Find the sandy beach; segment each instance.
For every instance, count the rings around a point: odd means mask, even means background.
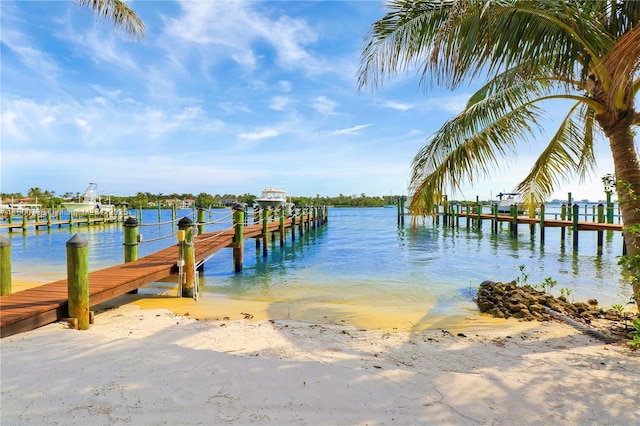
[[[100,309],[89,331],[75,331],[60,323],[1,339],[1,425],[113,425],[282,424],[321,425],[446,424],[454,425],[495,424],[631,425],[640,423],[640,354],[622,345],[608,345],[563,323],[518,322],[514,320],[491,323],[482,322],[413,332],[363,328],[333,323],[314,323],[285,319],[226,319],[202,321],[164,309],[145,309],[132,303]]]

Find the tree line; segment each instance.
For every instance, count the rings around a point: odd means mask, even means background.
[[[211,194],[203,192],[196,195],[189,193],[172,193],[168,194],[160,193],[155,194],[148,192],[138,192],[134,195],[129,196],[101,195],[102,202],[129,208],[146,208],[169,207],[173,205],[194,205],[199,208],[224,207],[239,203],[243,203],[251,206],[257,197],[253,194]],[[397,204],[397,196],[390,195],[380,196],[369,196],[362,193],[358,195],[345,195],[341,194],[333,197],[316,195],[312,197],[304,196],[295,196],[289,197],[290,201],[299,206],[325,206],[348,207],[380,207]],[[63,202],[78,201],[83,194],[79,192],[66,192],[58,195],[56,192],[35,187],[28,190],[26,194],[20,193],[0,193],[3,204],[17,203],[26,198],[30,199],[28,203],[38,203],[42,208],[49,209],[60,208]]]

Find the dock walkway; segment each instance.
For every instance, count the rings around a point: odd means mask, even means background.
[[[68,289],[67,280],[63,279],[55,282],[0,297],[0,338],[37,328],[67,317],[67,295]],[[89,273],[89,303],[91,307],[166,277],[177,270],[176,263],[178,259],[178,246],[174,245],[135,261],[117,265]],[[206,233],[195,237],[195,260],[197,264],[205,260],[223,248],[232,246],[234,235],[234,228],[222,231]],[[244,226],[243,239],[262,237],[262,224]],[[268,224],[269,233],[280,229],[280,223],[273,221]],[[291,227],[293,220],[285,218],[285,229]]]

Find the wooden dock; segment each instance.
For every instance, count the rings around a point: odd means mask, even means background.
[[[540,225],[541,221],[539,217],[534,217],[518,216],[515,220],[512,216],[502,215],[494,216],[493,214],[483,213],[479,215],[477,213],[469,212],[470,213],[460,212],[458,216],[478,220],[486,220],[491,221],[497,219],[498,222],[506,222],[511,223],[515,221],[519,224]],[[623,231],[623,224],[592,222],[576,222],[577,230],[580,231]],[[543,219],[542,224],[546,227],[559,227],[572,228],[574,224],[573,220]]]
[[[37,328],[62,319],[68,316],[67,280],[63,279],[55,282],[0,297],[0,338]],[[135,261],[118,265],[89,273],[89,305],[93,306],[166,277],[177,271],[178,246],[174,245]],[[195,251],[196,263],[202,262],[223,248],[233,246],[234,228],[221,231],[202,234],[195,237]],[[262,223],[249,226],[244,226],[243,239],[263,237]],[[268,222],[268,232],[280,231],[280,223],[277,221]],[[295,225],[302,223],[309,224],[310,216],[302,216]],[[285,229],[294,226],[292,217],[284,220]]]
[[[71,226],[88,225],[86,226],[114,223],[123,222],[123,216],[121,215],[116,216],[102,215],[85,215],[87,216],[71,217],[69,219],[45,218],[41,218],[33,220],[21,220],[13,222],[0,223],[0,229],[8,229],[10,233],[11,231],[20,229],[25,231],[29,228],[34,228],[37,230],[41,228],[45,228],[49,229],[53,227]]]

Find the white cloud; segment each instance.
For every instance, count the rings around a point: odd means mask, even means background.
[[[355,135],[360,134],[360,130],[364,129],[371,126],[371,124],[366,124],[362,125],[357,125],[350,128],[340,129],[335,130],[327,132],[327,134],[332,135],[357,134]]]
[[[178,41],[178,45],[168,41],[166,48],[172,51],[171,56],[184,57],[190,52],[183,50],[206,49],[197,53],[205,58],[216,58],[219,62],[228,57],[251,72],[257,68],[262,57],[258,51],[260,43],[267,43],[270,48],[274,50],[278,63],[287,68],[304,68],[313,69],[317,67],[315,59],[306,51],[305,46],[317,42],[318,36],[311,28],[307,21],[286,16],[280,16],[275,19],[258,10],[259,3],[240,1],[214,1],[204,2],[180,1],[182,13],[176,17],[165,17],[165,31],[167,36]]]
[[[336,107],[337,103],[329,99],[325,95],[321,95],[314,100],[312,104],[313,108],[324,115],[328,115],[332,113]]]
[[[4,19],[3,21],[2,36],[2,43],[14,53],[25,66],[45,79],[53,82],[60,72],[58,63],[48,54],[37,47],[37,45],[21,32],[10,27]]]
[[[259,140],[278,136],[279,132],[275,129],[264,129],[259,131],[251,132],[243,132],[238,134],[237,136],[243,139],[255,140]]]
[[[414,106],[408,103],[393,101],[386,101],[383,106],[393,109],[403,111],[407,111],[413,108],[414,108]]]
[[[269,106],[272,109],[278,111],[282,111],[286,109],[290,102],[290,98],[289,98],[285,96],[275,96],[271,98]]]

